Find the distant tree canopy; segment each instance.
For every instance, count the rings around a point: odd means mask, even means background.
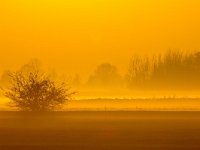
[[[119,75],[116,67],[108,63],[104,63],[100,65],[96,68],[96,69],[93,75],[91,75],[88,81],[88,83],[90,86],[97,87],[112,87],[119,86],[121,84],[122,80],[121,76]]]
[[[150,88],[177,89],[189,89],[200,88],[200,52],[190,53],[185,53],[181,51],[169,51],[164,55],[158,55],[150,57],[143,57],[135,56],[131,59],[129,68],[127,76],[127,82],[129,87],[132,88]]]
[[[11,71],[7,70],[5,71],[4,71],[0,78],[0,86],[3,87],[7,87],[9,84],[10,77],[9,76],[10,72]]]
[[[15,72],[11,72],[9,73],[10,81],[10,87],[4,90],[4,95],[10,99],[11,101],[12,106],[19,108],[20,110],[27,111],[49,111],[58,108],[68,100],[70,99],[73,94],[75,94],[75,92],[71,92],[65,82],[63,82],[59,83],[53,80],[46,74],[39,69],[38,64],[39,63],[31,62],[23,67],[19,71]]]

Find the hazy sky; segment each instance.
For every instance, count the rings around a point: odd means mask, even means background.
[[[174,49],[195,50],[200,49],[200,1],[196,0],[1,0],[0,5],[0,72],[5,69],[14,68],[18,67],[32,58],[38,58],[45,64],[60,71],[72,74],[78,73],[84,76],[91,73],[97,65],[103,62],[109,62],[118,66],[121,72],[126,71],[130,56],[136,53],[148,53],[162,52],[170,48]]]

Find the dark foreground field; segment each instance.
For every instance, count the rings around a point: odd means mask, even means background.
[[[58,112],[42,114],[36,114],[17,112],[0,112],[0,150],[59,150],[63,149],[68,150],[159,150],[182,150],[189,149],[187,150],[200,149],[200,112]]]

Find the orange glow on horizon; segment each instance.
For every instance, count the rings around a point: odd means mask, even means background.
[[[0,72],[6,69],[16,68],[33,58],[38,58],[47,65],[69,74],[80,74],[85,78],[94,70],[97,65],[104,62],[109,62],[117,66],[121,73],[125,73],[128,65],[129,59],[134,53],[143,53],[141,54],[162,52],[169,49],[198,50],[200,47],[200,19],[200,9],[199,11],[200,2],[195,0],[167,0],[163,1],[157,0],[142,0],[138,1],[134,0],[68,0],[36,0],[32,1],[20,0],[10,0],[6,1],[2,1],[0,5],[1,20],[0,23],[0,47],[1,51],[0,62]]]

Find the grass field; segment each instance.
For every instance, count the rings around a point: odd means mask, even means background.
[[[90,99],[70,100],[65,104],[61,110],[64,111],[200,111],[200,98],[175,98],[171,97],[173,98],[144,98],[130,99],[104,98]],[[15,111],[16,109],[12,107],[9,107],[8,104],[9,100],[5,99],[0,99],[0,111]]]
[[[140,112],[130,112],[126,111],[122,112],[118,111],[113,112],[111,111],[107,112],[101,111],[102,112],[94,111],[75,111],[73,112],[55,112],[39,114],[34,113],[14,112],[0,112],[0,150],[45,150],[43,149],[52,150],[180,150],[186,150],[200,149],[200,112],[150,112],[146,111]]]

